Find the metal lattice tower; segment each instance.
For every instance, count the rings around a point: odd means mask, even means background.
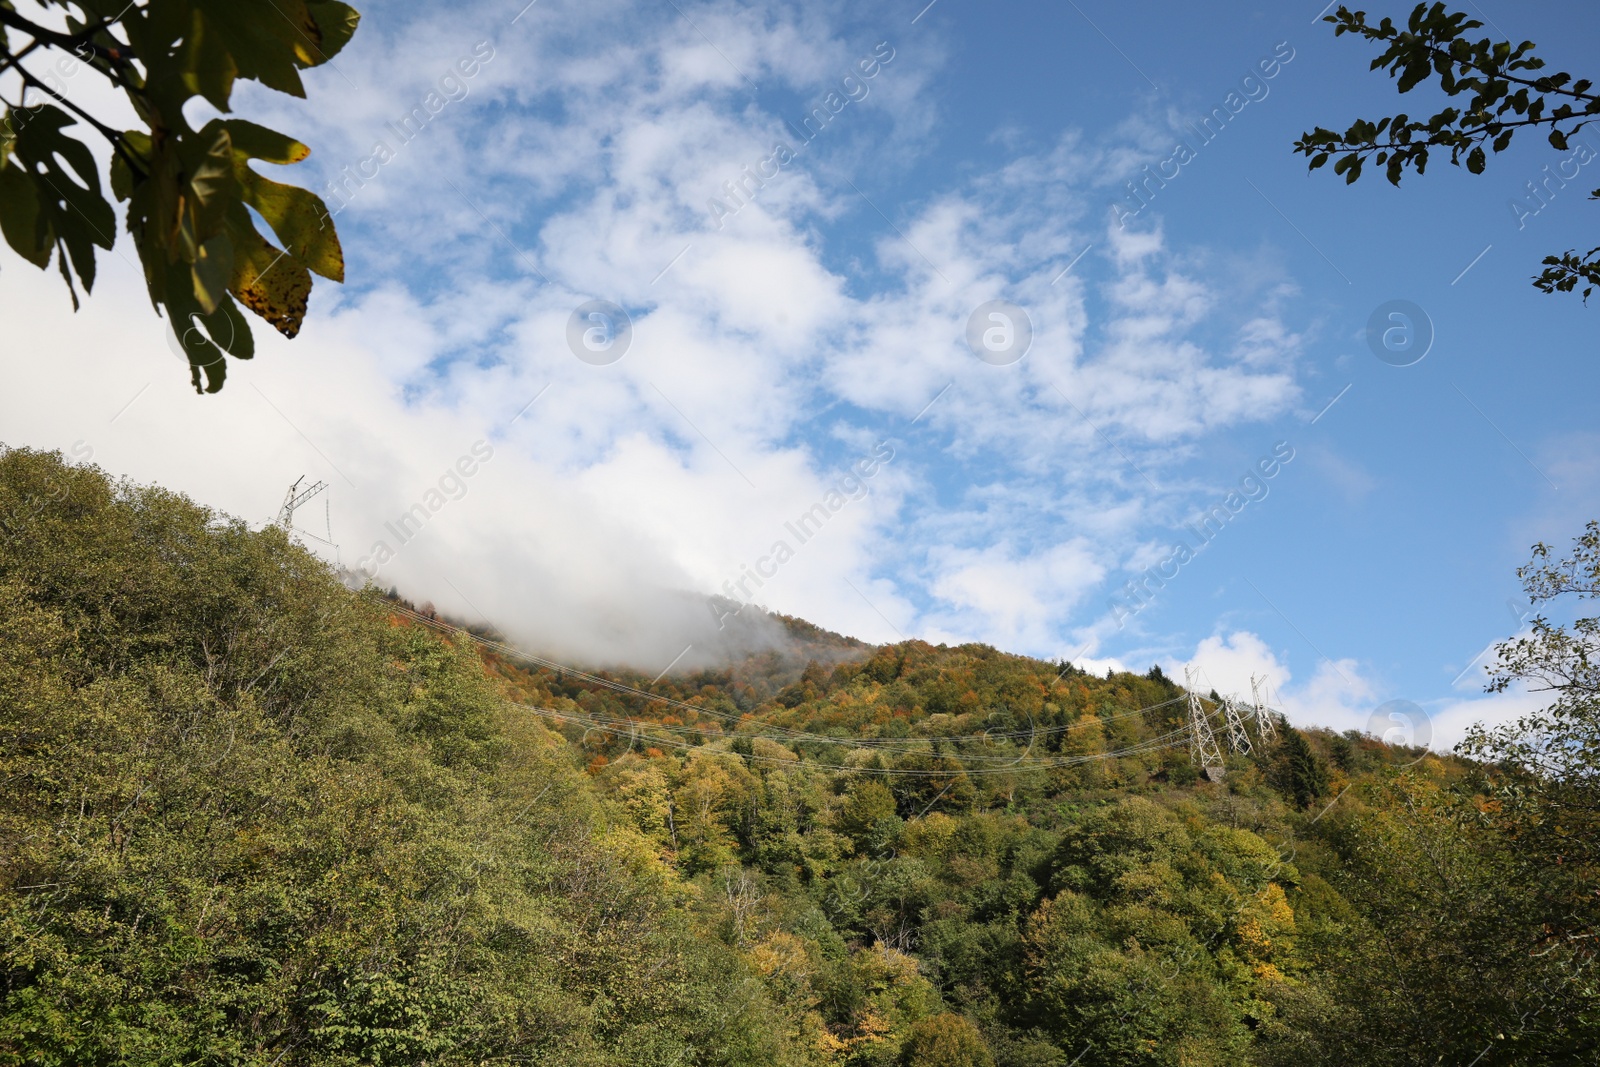
[[[328,488],[327,483],[322,480],[303,490],[299,488],[305,479],[304,475],[289,487],[277,519],[277,524],[287,530],[292,530],[295,511],[314,497]]]
[[[1222,704],[1230,747],[1234,752],[1248,756],[1253,748],[1236,697],[1223,697]]]
[[[1265,677],[1259,680],[1252,673],[1251,680],[1253,716],[1259,737],[1265,742],[1274,742],[1277,736],[1275,723],[1270,709],[1262,702],[1260,694],[1260,684],[1266,681]]]
[[[1206,777],[1213,782],[1221,780],[1224,769],[1223,756],[1199,697],[1195,690],[1191,670],[1185,668],[1185,680],[1188,697],[1191,759],[1202,767]]]

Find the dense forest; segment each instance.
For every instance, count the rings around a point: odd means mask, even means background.
[[[864,645],[789,619],[791,645],[718,670],[660,680],[548,663],[370,587],[358,591],[274,526],[259,531],[162,489],[133,485],[45,452],[1,451],[0,456],[0,1064],[236,1064],[891,1065],[895,1066],[1593,1064],[1599,1043],[1596,717],[1588,660],[1555,681],[1559,699],[1546,718],[1475,736],[1456,756],[1275,722],[1213,782],[1197,774],[1188,754],[1187,695],[1159,670],[1101,676],[980,646]],[[1537,559],[1526,576],[1532,596],[1600,591],[1580,565]],[[1503,655],[1517,675],[1538,676],[1548,628]]]

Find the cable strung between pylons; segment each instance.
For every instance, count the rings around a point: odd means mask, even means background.
[[[981,734],[911,739],[858,738],[846,739],[796,730],[770,723],[763,724],[771,734],[768,739],[784,738],[793,743],[831,744],[856,749],[911,752],[920,751],[931,740],[954,744],[1028,738],[1030,749],[1037,740],[1161,709],[1187,700],[1186,694],[1165,702],[1103,716],[1088,716],[1069,724],[1003,732],[987,731]],[[733,724],[744,723],[744,716],[693,704],[667,696],[646,691],[538,656],[500,641],[481,637],[469,631],[396,604],[389,604],[390,608],[407,617],[438,630],[463,636],[481,646],[573,676],[610,690]],[[972,755],[968,758],[983,760],[1005,760],[1009,757]],[[768,736],[745,731],[739,736]]]
[[[1179,747],[1186,744],[1190,726],[1186,726],[1131,747],[1110,752],[1027,760],[1025,755],[1001,767],[969,767],[964,765],[944,770],[869,767],[807,763],[800,759],[717,750],[711,753],[749,761],[793,768],[798,766],[838,773],[912,777],[970,777],[1007,773],[1015,769],[1047,769],[1079,766],[1100,760],[1145,754]],[[604,720],[512,702],[512,706],[558,721],[615,737],[628,737],[692,751],[703,748],[688,741],[670,742],[659,736],[640,736],[635,732],[638,724],[625,720]],[[609,721],[613,726],[601,725]]]

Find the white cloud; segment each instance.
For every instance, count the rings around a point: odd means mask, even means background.
[[[1104,658],[1086,657],[1081,657],[1072,661],[1074,666],[1094,675],[1104,675],[1108,673],[1119,673],[1132,669],[1120,659],[1113,657]]]
[[[1378,683],[1365,676],[1357,662],[1349,658],[1335,662],[1323,660],[1318,663],[1310,679],[1302,686],[1282,690],[1285,708],[1292,722],[1323,726],[1342,732],[1353,729],[1365,732],[1373,731],[1372,722],[1374,714],[1390,697],[1383,693]]]
[[[940,548],[930,554],[936,576],[930,584],[933,595],[954,610],[934,612],[928,619],[930,639],[957,642],[980,639],[1007,649],[1043,649],[1053,645],[1061,623],[1068,619],[1087,590],[1099,582],[1105,572],[1092,547],[1081,538],[1026,556],[1016,556],[1005,542],[978,549]]]
[[[496,455],[379,577],[467,615],[480,611],[521,639],[562,655],[665,665],[686,644],[714,645],[713,617],[682,594],[715,592],[755,561],[872,441],[895,439],[898,454],[882,475],[759,591],[765,604],[877,640],[921,633],[1052,655],[1081,630],[1091,590],[1195,501],[1198,487],[1160,477],[1219,431],[1296,405],[1300,336],[1283,318],[1283,279],[1265,274],[1223,299],[1198,253],[1176,254],[1159,230],[1107,227],[1100,182],[1147,137],[1132,126],[1099,144],[1072,130],[1045,151],[1006,157],[909,207],[885,202],[892,226],[857,192],[912,166],[929,148],[938,110],[919,97],[942,58],[936,37],[905,44],[811,145],[718,230],[705,203],[762,154],[868,50],[811,8],[688,5],[689,16],[616,3],[537,5],[513,28],[499,5],[478,4],[371,21],[333,69],[315,72],[311,107],[244,87],[241,109],[316,146],[301,182],[364,158],[391,122],[479,40],[492,39],[496,55],[338,218],[353,270],[346,290],[320,282],[303,336],[287,345],[258,324],[259,358],[234,366],[222,395],[195,399],[150,313],[125,243],[81,315],[68,315],[58,281],[8,260],[0,298],[30,311],[9,345],[0,414],[11,442],[64,447],[83,439],[110,470],[169,485],[253,520],[270,515],[288,482],[305,471],[328,480],[346,564],[362,557],[476,439],[493,439]],[[597,368],[576,360],[564,341],[571,309],[594,296],[621,302],[634,318],[632,346],[619,364]],[[998,296],[1026,306],[1035,330],[1032,351],[1010,368],[979,363],[962,339],[973,308]],[[1220,672],[1267,654],[1236,635],[1210,653]],[[865,262],[840,251],[839,226],[877,235]],[[746,77],[795,103],[764,111],[749,98]]]
[[[1473,698],[1441,701],[1430,708],[1435,748],[1448,748],[1463,740],[1471,727],[1480,723],[1491,727],[1504,725],[1543,709],[1551,703],[1549,694],[1529,692],[1525,689],[1515,688],[1504,693],[1481,695]]]

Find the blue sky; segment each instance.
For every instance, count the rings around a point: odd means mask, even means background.
[[[1395,190],[1375,175],[1350,188],[1289,151],[1302,130],[1392,113],[1401,102],[1363,44],[1334,36],[1313,5],[922,4],[485,2],[436,7],[374,0],[350,49],[310,78],[310,104],[246,90],[237,110],[302,137],[315,153],[290,176],[326,194],[343,168],[386,157],[336,198],[351,281],[318,289],[304,335],[234,369],[220,397],[193,397],[129,271],[110,260],[97,297],[75,318],[48,280],[7,259],[0,302],[31,308],[29,341],[52,359],[7,354],[6,441],[84,451],[113,471],[168,484],[259,522],[301,472],[330,481],[327,519],[346,565],[393,541],[377,579],[467,615],[482,614],[549,652],[653,667],[716,638],[679,594],[727,592],[868,639],[982,640],[1015,651],[1105,666],[1196,665],[1224,692],[1266,672],[1292,718],[1360,729],[1385,700],[1416,700],[1450,741],[1474,718],[1505,718],[1534,697],[1480,698],[1481,649],[1517,631],[1515,569],[1534,540],[1564,542],[1600,511],[1600,437],[1594,426],[1596,307],[1529,286],[1542,255],[1595,244],[1600,162],[1590,161],[1535,214],[1510,205],[1568,156],[1526,137],[1475,179],[1442,162]],[[1561,68],[1588,74],[1600,17],[1590,6],[1498,4],[1466,9]],[[1208,544],[1133,612],[1124,585],[1171,557],[1185,530],[1276,451],[1279,461]],[[993,299],[1024,309],[1034,335],[1026,356],[998,365],[978,359],[965,340],[971,314]],[[573,309],[598,298],[627,309],[630,347],[613,364],[579,360],[566,340]],[[1396,299],[1421,308],[1434,337],[1421,361],[1394,367],[1368,348],[1368,317]],[[480,439],[494,451],[403,546],[389,530]],[[886,442],[892,452],[804,545],[785,530]],[[1193,153],[1135,215],[1125,185],[1171,157],[1181,136]],[[433,93],[439,108],[406,144],[390,126]],[[1228,122],[1207,142],[1191,126],[1219,107]],[[1403,105],[1431,113],[1439,101],[1424,87]]]

